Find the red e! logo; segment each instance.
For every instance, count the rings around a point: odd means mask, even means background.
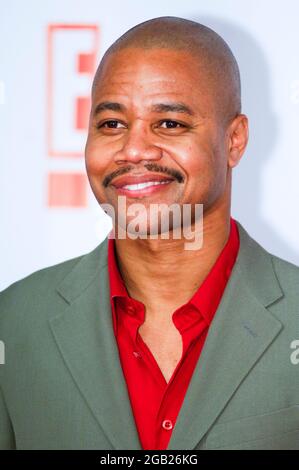
[[[49,171],[48,176],[48,206],[53,207],[83,207],[87,205],[87,179],[83,166],[83,151],[87,135],[88,121],[90,109],[90,90],[93,76],[95,72],[97,56],[99,31],[97,25],[57,24],[48,25],[47,46],[48,69],[47,74],[47,141],[48,155],[55,158],[57,171]],[[54,165],[54,159],[50,163]],[[70,169],[76,167],[76,171]],[[63,171],[57,170],[62,167]]]

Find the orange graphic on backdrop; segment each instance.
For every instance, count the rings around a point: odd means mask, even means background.
[[[99,28],[97,25],[83,24],[49,24],[47,32],[47,144],[48,156],[58,158],[72,158],[83,157],[83,152],[69,151],[54,149],[53,142],[53,98],[54,94],[53,79],[53,61],[55,52],[53,46],[53,36],[57,31],[90,30],[93,34],[93,47],[89,53],[84,52],[77,55],[77,61],[76,72],[79,74],[88,74],[92,77],[95,71],[99,39]],[[48,203],[49,207],[83,207],[87,205],[87,179],[86,174],[76,173],[71,172],[50,172],[48,176]],[[74,130],[86,130],[88,127],[88,123],[90,108],[90,96],[78,96],[75,101],[72,111],[74,114],[73,120]]]

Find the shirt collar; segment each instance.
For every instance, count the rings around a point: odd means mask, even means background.
[[[224,290],[229,278],[238,254],[240,242],[239,239],[238,227],[234,219],[230,216],[230,233],[227,241],[225,245],[208,274],[189,302],[191,303],[201,312],[208,324],[210,324],[214,314],[220,302]]]
[[[230,216],[230,232],[229,237],[225,245],[209,273],[190,300],[184,305],[191,304],[200,311],[208,324],[210,324],[220,301],[226,284],[229,278],[239,250],[239,236],[237,224],[234,219]],[[123,297],[130,298],[124,282],[121,276],[117,263],[115,251],[115,242],[113,238],[108,238],[108,265],[110,288],[110,300],[112,305],[115,297]]]

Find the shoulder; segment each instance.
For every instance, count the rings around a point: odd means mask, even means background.
[[[252,237],[243,226],[240,222],[236,220],[240,237],[240,249],[238,258],[248,281],[252,285],[258,290],[262,290],[267,286],[272,289],[278,283],[284,294],[294,294],[298,299],[299,293],[299,267],[293,263],[286,260],[274,254]]]
[[[54,315],[59,308],[65,306],[65,302],[59,294],[57,288],[67,279],[72,279],[71,273],[77,272],[78,282],[84,283],[88,271],[92,264],[97,264],[100,247],[104,246],[103,242],[88,253],[87,253],[48,267],[36,271],[22,279],[15,282],[9,286],[0,293],[0,325],[1,335],[8,327],[9,332],[19,324],[26,325],[33,324],[37,327],[40,322],[44,322],[49,316]]]
[[[281,275],[286,276],[290,276],[293,278],[297,278],[298,280],[299,274],[299,266],[280,257],[271,254],[271,257],[276,270],[276,271],[281,273]]]
[[[19,302],[23,303],[47,294],[54,286],[58,284],[71,269],[85,256],[83,255],[67,260],[49,267],[44,268],[34,272],[27,276],[13,283],[4,290],[0,292],[0,316],[1,314],[1,309],[6,305],[16,306]]]
[[[278,281],[282,289],[285,294],[290,295],[296,298],[298,305],[299,303],[299,267],[296,265],[286,260],[272,254],[270,254],[274,270]]]

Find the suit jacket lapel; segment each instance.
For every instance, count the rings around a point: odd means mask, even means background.
[[[117,344],[114,336],[109,296],[109,282],[107,274],[107,239],[90,254],[83,257],[59,287],[58,292],[68,303],[65,311],[49,321],[57,344],[67,366],[82,394],[105,434],[114,448],[119,450],[130,449],[141,449],[127,390],[119,358]]]
[[[221,301],[209,330],[203,350],[194,372],[172,434],[168,449],[194,449],[213,424],[243,380],[263,354],[282,328],[282,324],[265,308],[283,296],[272,266],[271,256],[256,242],[250,237],[239,222],[240,250],[230,278]]]

